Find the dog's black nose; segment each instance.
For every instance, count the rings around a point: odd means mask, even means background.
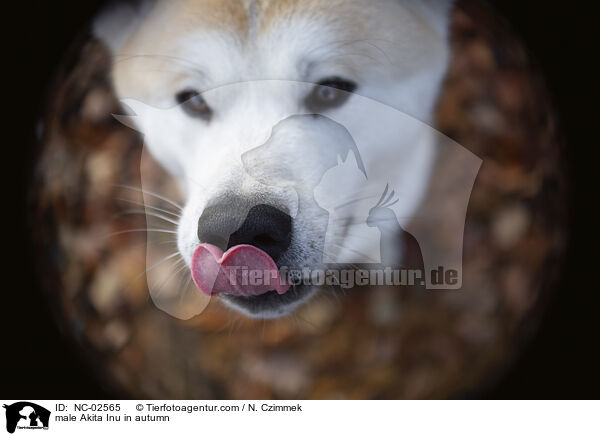
[[[267,253],[276,261],[288,248],[291,242],[292,232],[292,218],[286,213],[272,206],[263,204],[255,206],[251,208],[241,227],[229,237],[228,248],[240,244],[249,244],[261,249]]]
[[[198,221],[198,237],[200,242],[213,244],[224,250],[233,246],[243,244],[252,245],[266,252],[276,261],[288,248],[291,242],[292,234],[292,218],[286,213],[272,206],[263,204],[252,207],[241,224],[237,217],[239,202],[230,201],[207,207]]]

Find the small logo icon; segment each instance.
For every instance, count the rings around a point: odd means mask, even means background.
[[[6,428],[9,433],[14,433],[16,429],[48,429],[51,412],[43,407],[31,402],[22,401],[7,405],[2,405],[6,410]]]

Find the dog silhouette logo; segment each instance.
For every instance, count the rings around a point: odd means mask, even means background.
[[[48,429],[51,412],[43,407],[31,402],[22,401],[8,405],[4,405],[6,417],[6,430],[10,433],[14,433],[16,429]]]

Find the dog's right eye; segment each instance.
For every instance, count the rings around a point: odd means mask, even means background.
[[[188,115],[195,117],[201,118],[207,121],[212,117],[212,111],[200,93],[194,90],[187,90],[181,92],[176,95],[176,101]]]
[[[357,87],[356,83],[337,77],[330,77],[332,78],[323,79],[315,86],[310,95],[305,98],[305,104],[308,109],[317,112],[338,107],[344,104],[348,99],[350,95]]]

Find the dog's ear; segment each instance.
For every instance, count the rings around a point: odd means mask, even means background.
[[[117,2],[113,1],[102,10],[92,23],[92,31],[93,35],[104,43],[109,49],[113,55],[117,54],[129,37],[135,30],[145,15],[152,9],[157,0],[137,0],[139,1]]]

